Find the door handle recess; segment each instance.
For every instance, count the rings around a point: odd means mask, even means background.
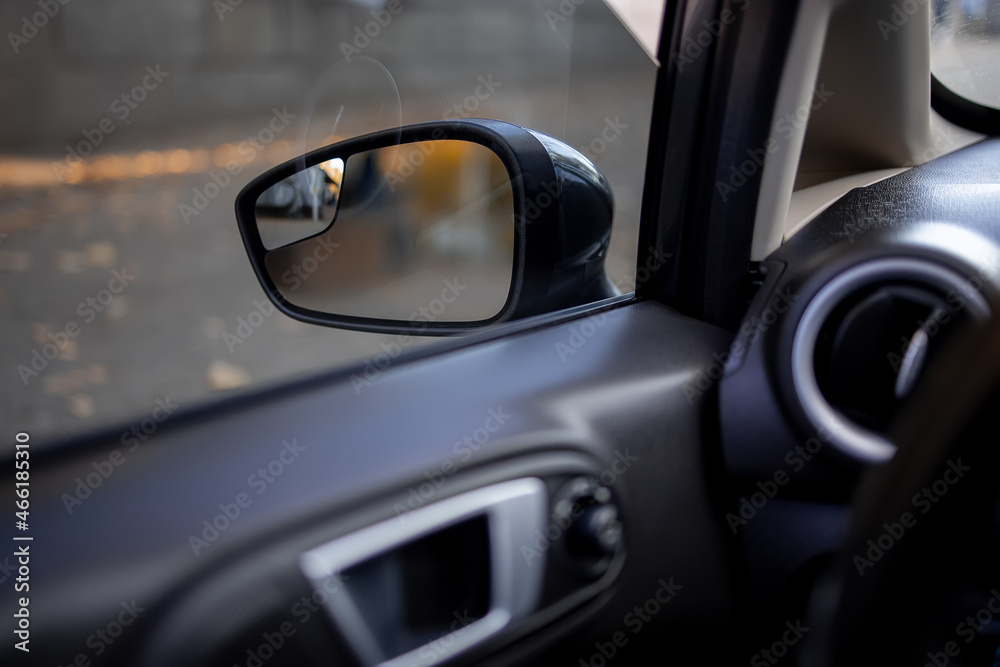
[[[537,531],[544,531],[548,502],[546,485],[538,478],[525,478],[501,483],[457,495],[351,533],[300,554],[299,567],[315,587],[330,591],[330,578],[338,578],[325,604],[328,613],[360,661],[367,666],[430,666],[449,660],[503,631],[509,625],[530,615],[538,606],[545,567],[544,558],[522,556],[522,547],[533,543]],[[469,562],[459,562],[463,555],[454,551],[463,550]]]

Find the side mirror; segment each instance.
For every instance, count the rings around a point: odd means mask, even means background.
[[[446,335],[604,299],[619,294],[604,272],[604,263],[610,240],[614,204],[608,181],[585,156],[557,139],[506,122],[476,119],[426,123],[373,133],[327,146],[286,162],[251,181],[236,198],[236,213],[241,235],[256,275],[273,303],[288,316],[314,324],[383,333]]]

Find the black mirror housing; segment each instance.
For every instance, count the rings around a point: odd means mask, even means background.
[[[502,121],[483,119],[465,119],[416,124],[356,137],[312,151],[276,167],[251,181],[236,197],[236,216],[243,242],[257,278],[276,307],[291,317],[317,325],[390,334],[447,335],[467,332],[492,324],[534,316],[615,296],[619,293],[606,275],[604,265],[610,241],[614,204],[611,188],[603,175],[584,155],[555,138]],[[269,254],[256,223],[255,206],[260,195],[272,186],[318,164],[338,159],[346,161],[351,155],[414,142],[446,140],[472,142],[490,149],[504,164],[513,194],[513,224],[514,246],[512,272],[507,300],[496,316],[475,322],[410,321],[332,314],[295,305],[284,296],[265,267],[265,257]]]

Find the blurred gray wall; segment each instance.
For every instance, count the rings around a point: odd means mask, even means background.
[[[371,8],[338,0],[224,0],[70,0],[15,54],[8,38],[0,48],[0,149],[6,153],[61,155],[67,143],[79,141],[82,131],[107,116],[114,99],[142,82],[146,66],[159,66],[170,74],[162,87],[152,92],[126,123],[141,122],[142,140],[126,131],[111,134],[103,148],[127,150],[137,142],[146,147],[182,145],[224,134],[227,123],[258,118],[273,106],[301,108],[318,78],[333,64],[344,59],[340,45],[354,41],[356,30],[372,21]],[[393,74],[401,97],[428,100],[431,107],[449,108],[477,74],[497,73],[509,86],[504,99],[516,106],[518,96],[509,89],[520,85],[526,96],[546,87],[568,100],[569,85],[591,86],[599,79],[615,80],[617,72],[652,71],[647,57],[599,0],[586,0],[578,6],[566,0],[498,1],[401,0],[402,10],[364,50],[364,55],[384,61]],[[0,26],[4,33],[22,33],[25,19],[40,11],[37,0],[0,3]],[[363,80],[350,93],[356,100],[379,90],[365,91]],[[541,127],[547,131],[565,135],[566,128]],[[580,130],[591,137],[593,129]]]

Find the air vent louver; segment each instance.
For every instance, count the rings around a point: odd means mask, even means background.
[[[890,459],[896,448],[885,438],[891,422],[918,383],[922,373],[966,321],[987,319],[989,312],[985,299],[962,275],[926,259],[888,258],[867,262],[848,269],[823,286],[811,300],[798,325],[793,342],[793,379],[802,408],[815,427],[827,431],[833,444],[857,458],[874,461]]]

